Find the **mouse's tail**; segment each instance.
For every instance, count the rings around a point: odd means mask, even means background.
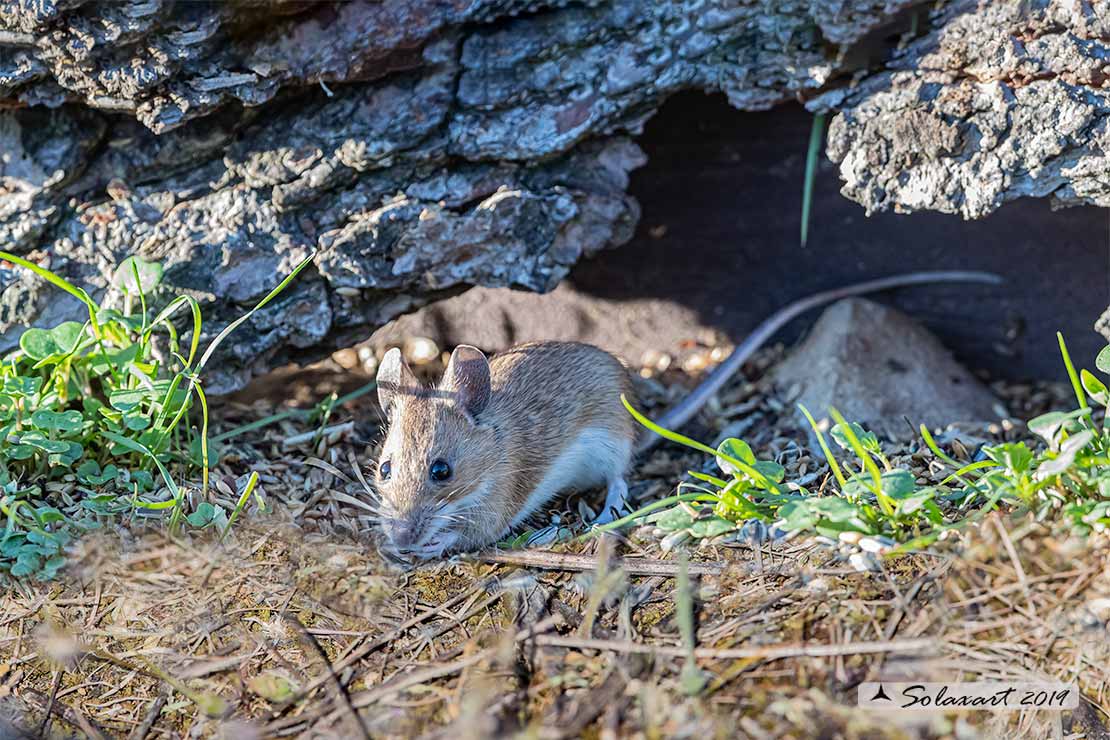
[[[762,322],[736,346],[732,353],[683,399],[665,413],[656,423],[667,429],[677,430],[686,424],[740,369],[748,359],[790,321],[809,311],[846,298],[915,285],[941,283],[963,283],[1000,284],[1004,282],[1001,276],[989,272],[969,271],[923,271],[890,276],[817,293],[787,304]],[[636,453],[643,453],[655,445],[661,438],[648,432],[637,444]]]

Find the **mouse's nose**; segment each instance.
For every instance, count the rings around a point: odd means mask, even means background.
[[[418,528],[414,522],[403,520],[393,520],[389,529],[389,536],[394,546],[400,550],[406,550],[412,548],[417,542],[419,538],[419,533]]]

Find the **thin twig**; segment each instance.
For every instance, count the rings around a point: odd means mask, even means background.
[[[76,707],[71,707],[60,701],[55,701],[56,710],[54,714],[73,727],[81,730],[92,740],[105,740],[106,735],[100,727],[91,721]],[[24,689],[22,695],[26,699],[41,702],[41,706],[45,706],[48,697],[34,689]]]
[[[851,643],[836,645],[782,645],[753,648],[719,649],[713,648],[695,648],[694,657],[709,659],[745,659],[754,658],[773,660],[796,657],[829,657],[843,655],[880,653],[911,653],[937,648],[938,640],[922,638],[910,640]],[[581,638],[552,635],[541,635],[536,638],[536,644],[546,646],[647,654],[670,657],[682,657],[688,655],[688,648],[680,646],[662,646],[626,641]]]
[[[470,666],[487,659],[500,650],[499,646],[481,651],[448,664],[434,666],[401,676],[383,685],[359,693],[352,697],[353,705],[360,708],[371,705],[384,698],[407,688],[456,673]],[[563,621],[561,615],[553,615],[517,633],[513,641],[517,643],[538,637]]]
[[[338,694],[354,723],[359,729],[364,740],[371,740],[371,737],[361,717],[353,705],[349,692],[335,671],[330,659],[317,640],[305,627],[295,615],[287,612],[284,616],[288,622],[295,626],[306,641],[312,646],[326,666],[328,676],[334,683]]]
[[[364,708],[405,689],[433,680],[452,675],[492,657],[500,650],[499,646],[486,649],[449,663],[444,663],[403,675],[394,677],[386,683],[351,696],[352,707]],[[266,728],[269,733],[276,734],[281,730],[316,720],[325,714],[326,710],[304,712],[303,714],[272,721]],[[563,618],[559,615],[553,615],[517,633],[513,640],[518,643],[531,639],[563,623]],[[328,720],[335,716],[334,710]]]
[[[315,430],[291,436],[282,440],[282,447],[291,447],[311,441],[315,438],[327,436],[337,433],[353,431],[354,427],[354,421],[349,421]]]
[[[993,516],[991,519],[1002,540],[1007,553],[1014,567],[1017,578],[1032,613],[1036,611],[1030,594],[1028,580],[1020,559],[1012,541],[1009,535],[998,516]]]
[[[339,673],[402,636],[409,629],[457,605],[467,599],[476,591],[486,587],[485,581],[469,591],[451,598],[438,607],[434,607],[418,614],[376,640],[362,647],[358,645],[365,643],[365,639],[356,640],[348,650],[347,654],[334,663],[334,669]],[[295,696],[290,698],[282,709],[286,709],[302,699],[331,679],[326,674],[313,680]],[[272,716],[272,720],[280,711]]]
[[[596,570],[599,564],[599,558],[539,550],[521,550],[506,552],[485,552],[477,554],[477,558],[483,562],[518,565],[547,570],[578,571],[589,571]],[[675,577],[678,572],[677,563],[646,558],[625,558],[614,561],[613,565],[620,568],[630,575],[641,575]],[[688,565],[689,575],[721,575],[725,570],[728,564],[720,560],[713,562],[693,562]]]
[[[45,714],[40,727],[39,733],[41,737],[47,737],[52,713],[54,705],[60,685],[63,671],[58,667],[54,673],[51,690],[48,701]]]
[[[144,740],[152,729],[167,701],[168,693],[164,691],[152,702],[142,722],[130,735],[128,740]]]

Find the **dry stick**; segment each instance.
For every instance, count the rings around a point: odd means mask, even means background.
[[[81,730],[92,740],[105,740],[106,736],[99,726],[91,721],[76,707],[71,707],[62,702],[55,702],[57,709],[55,715],[73,727]],[[48,697],[35,689],[26,689],[21,693],[25,699],[32,699],[44,705]]]
[[[476,557],[483,562],[518,565],[549,570],[580,571],[589,571],[596,570],[599,564],[599,559],[595,557],[560,553],[538,550],[523,550],[507,552],[489,552],[479,553]],[[675,577],[679,569],[676,563],[645,558],[624,558],[614,561],[614,565],[630,575],[641,575]],[[721,561],[689,563],[688,569],[689,575],[719,575],[725,571],[727,563]]]
[[[315,650],[326,666],[328,675],[335,684],[337,692],[342,701],[344,707],[350,715],[354,723],[360,729],[363,740],[371,740],[371,737],[362,719],[352,704],[350,695],[345,686],[337,674],[328,656],[314,636],[309,633],[305,627],[295,615],[286,612],[285,617],[287,621],[294,625],[304,638]]]
[[[354,421],[346,422],[299,434],[288,437],[282,440],[282,447],[290,447],[312,441],[317,435],[324,437],[339,432],[345,432],[354,430]]]
[[[588,693],[575,708],[573,715],[569,717],[566,725],[555,729],[555,735],[559,738],[575,738],[582,737],[585,729],[597,719],[606,709],[620,704],[627,684],[623,671],[614,664],[610,666],[609,672],[599,686]]]
[[[492,647],[448,664],[435,666],[405,675],[391,681],[387,684],[361,692],[352,697],[353,705],[360,708],[368,706],[390,695],[410,687],[432,680],[454,674],[495,654],[501,648]],[[563,622],[562,616],[554,615],[538,622],[534,625],[519,632],[514,637],[514,644],[541,636],[543,632]]]
[[[151,704],[141,724],[135,728],[129,737],[129,740],[144,740],[152,729],[167,701],[167,692],[162,692]]]
[[[758,658],[766,660],[776,660],[795,657],[830,657],[842,655],[881,653],[909,653],[936,647],[937,640],[922,638],[908,640],[859,643],[848,643],[840,645],[783,645],[758,648],[722,649],[708,648],[695,648],[694,657],[709,659],[735,659]],[[670,657],[685,657],[689,649],[679,646],[658,646],[627,641],[580,638],[551,635],[536,636],[536,644],[546,646],[647,654]]]
[[[485,583],[481,583],[473,589],[450,599],[439,606],[427,610],[406,621],[388,633],[368,645],[358,648],[359,643],[365,643],[365,638],[354,641],[350,652],[334,664],[334,669],[339,673],[400,637],[410,628],[455,606],[470,597],[472,593],[485,587]],[[271,721],[283,712],[331,679],[325,675],[313,680],[295,696],[288,700],[285,705],[271,716]]]
[[[1002,540],[1008,555],[1014,566],[1015,572],[1025,597],[1027,603],[1032,613],[1036,612],[1029,589],[1028,580],[1020,559],[1009,535],[998,516],[993,516],[991,519]]]
[[[901,599],[897,599],[897,607],[892,614],[885,627],[883,637],[888,640],[893,637],[899,625],[906,614],[908,607],[917,596],[929,578],[928,574],[924,574],[914,582]]]
[[[460,616],[452,614],[445,623],[431,630],[419,634],[422,649],[424,643],[431,642],[440,636],[463,625],[465,621],[485,610],[503,596],[502,592],[498,591],[476,605],[470,608]]]
[[[456,661],[435,666],[393,678],[385,684],[359,693],[351,697],[352,705],[357,708],[369,706],[393,694],[413,686],[457,673],[496,654],[500,647],[492,647]],[[326,710],[317,710],[271,722],[265,730],[274,735],[280,730],[317,719],[325,714]],[[564,622],[560,615],[553,615],[516,634],[513,642],[522,642],[532,638]],[[336,714],[333,710],[328,717],[328,721],[332,721]]]
[[[59,667],[55,672],[44,718],[40,727],[39,735],[46,738],[54,705],[60,685],[62,676],[62,672]]]

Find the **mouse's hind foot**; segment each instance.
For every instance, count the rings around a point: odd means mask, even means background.
[[[616,520],[628,512],[627,504],[628,484],[623,478],[618,478],[609,482],[605,501],[601,513],[589,523],[594,526],[607,524]]]

